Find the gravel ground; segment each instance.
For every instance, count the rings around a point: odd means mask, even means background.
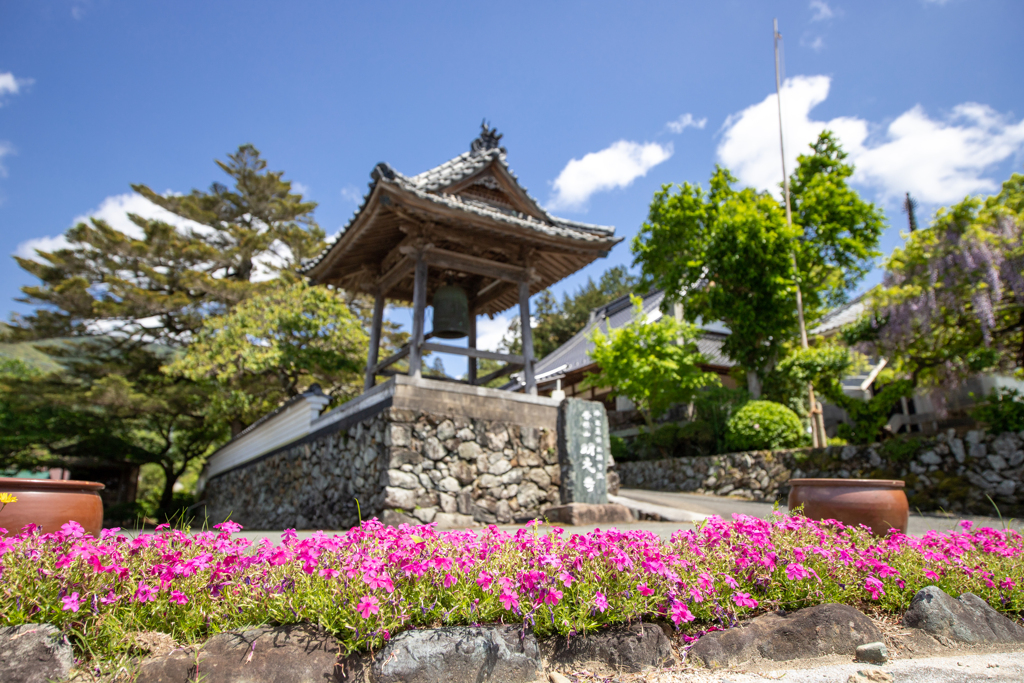
[[[823,664],[821,660],[807,660],[797,663],[772,663],[772,669],[748,671],[735,670],[713,671],[683,668],[607,677],[580,672],[567,678],[573,683],[748,683],[770,681],[783,681],[787,683],[847,683],[852,678],[857,683],[869,683],[889,680],[895,683],[958,683],[993,681],[1010,683],[1024,681],[1024,653],[1003,653],[999,654],[978,654],[893,661],[885,665],[877,666],[848,662]],[[873,672],[874,678],[857,674],[863,672]],[[877,675],[887,673],[891,678]]]

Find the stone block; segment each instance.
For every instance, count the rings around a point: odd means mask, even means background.
[[[448,452],[438,438],[434,436],[430,436],[424,440],[424,454],[433,461],[438,461],[443,459]]]
[[[993,470],[999,471],[1005,469],[1007,466],[1007,464],[1003,457],[999,455],[988,455],[986,459]]]
[[[927,586],[916,593],[903,619],[904,625],[920,629],[933,636],[970,644],[997,644],[1024,643],[1024,628],[998,612],[973,593],[965,593],[956,600],[936,586]]]
[[[481,454],[482,450],[476,442],[472,441],[466,441],[459,446],[458,451],[459,457],[468,461],[475,461]]]
[[[473,516],[464,514],[442,512],[438,512],[434,517],[433,521],[437,524],[437,529],[448,529],[467,528],[477,526]]]
[[[390,508],[397,508],[405,510],[410,510],[416,506],[416,492],[408,489],[403,489],[387,486],[385,490],[384,506]]]
[[[489,468],[488,472],[493,475],[500,475],[504,474],[512,469],[511,463],[507,460],[502,458],[493,463]]]
[[[386,526],[396,527],[402,524],[407,524],[415,526],[419,524],[418,520],[410,515],[393,510],[387,509],[382,512],[380,518],[381,522]]]
[[[385,445],[392,447],[408,447],[411,443],[411,435],[408,426],[394,423],[390,423],[385,432]]]
[[[433,507],[421,507],[413,510],[412,514],[416,519],[425,524],[429,524],[430,522],[434,521],[435,517],[438,512],[437,508]]]
[[[883,664],[887,662],[889,657],[887,648],[883,642],[873,642],[857,646],[855,656],[857,661],[878,664]]]
[[[486,681],[500,681],[510,683],[531,683],[543,677],[543,666],[538,645],[535,637],[516,626],[489,626],[485,627],[456,627],[405,631],[389,641],[377,656],[372,667],[372,678],[375,683],[476,683]]]
[[[660,668],[675,665],[679,662],[664,631],[658,626],[637,624],[632,626],[614,627],[588,635],[576,635],[570,639],[560,636],[555,640],[553,654],[550,661],[555,667],[571,672],[586,670],[603,676],[624,673],[639,673],[650,667]]]
[[[197,674],[205,680],[227,683],[301,683],[334,679],[338,653],[340,646],[333,637],[309,625],[291,625],[278,627],[265,627],[238,633],[223,633],[213,636],[200,650]]]
[[[883,640],[882,633],[870,618],[852,607],[839,604],[825,604],[802,609],[783,615],[771,613],[760,616],[729,629],[704,634],[689,651],[689,656],[711,668],[731,666],[760,657],[776,661],[812,658],[835,654],[854,655],[858,646]]]
[[[453,477],[449,476],[441,479],[438,483],[440,490],[445,492],[452,493],[458,492],[461,488],[458,480]]]
[[[392,469],[388,471],[388,481],[390,485],[398,488],[409,489],[414,489],[418,488],[420,484],[419,480],[415,475],[396,469]]]
[[[949,440],[949,447],[955,458],[958,463],[963,464],[966,459],[966,454],[963,443],[960,439],[954,439]]]
[[[929,450],[922,453],[918,456],[918,460],[925,465],[938,465],[942,463],[942,458],[934,450]]]
[[[617,504],[602,504],[570,503],[565,505],[547,508],[544,512],[545,517],[551,522],[575,526],[598,525],[633,522],[634,520],[631,512],[625,506]]]
[[[6,683],[46,683],[52,680],[62,681],[67,678],[74,662],[72,649],[68,640],[57,627],[49,624],[24,624],[17,626],[0,628],[0,678]]]
[[[446,493],[439,493],[439,505],[442,511],[448,513],[454,513],[458,512],[457,501],[456,496]]]
[[[466,485],[471,484],[476,477],[475,467],[471,463],[461,460],[449,464],[449,471],[452,476],[456,478],[461,485]]]
[[[436,431],[436,438],[443,442],[456,436],[456,430],[454,424],[450,419],[446,419],[439,424]]]

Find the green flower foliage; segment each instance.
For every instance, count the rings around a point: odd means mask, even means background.
[[[597,374],[588,375],[584,382],[584,387],[613,387],[616,395],[626,396],[635,404],[650,428],[654,427],[654,419],[664,413],[671,405],[690,402],[701,388],[718,383],[717,376],[700,368],[706,361],[694,343],[699,333],[696,327],[677,321],[670,316],[662,316],[658,322],[647,322],[643,313],[641,298],[631,296],[634,307],[634,321],[606,335],[596,328],[591,338],[594,344],[591,356],[600,369]]]
[[[797,447],[803,444],[805,437],[799,417],[792,410],[781,404],[769,401],[749,401],[729,419],[727,443],[730,449],[735,451],[766,450]]]
[[[335,400],[346,399],[360,392],[368,339],[359,322],[339,292],[323,287],[312,287],[301,281],[289,286],[281,285],[265,294],[244,301],[226,315],[208,318],[184,354],[166,369],[169,374],[197,381],[212,380],[221,388],[214,400],[215,414],[242,416],[246,422],[253,420],[316,383]]]

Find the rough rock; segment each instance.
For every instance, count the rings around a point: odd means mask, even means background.
[[[570,671],[587,670],[599,674],[613,674],[622,672],[637,673],[648,667],[664,667],[679,664],[668,638],[660,627],[638,624],[633,626],[608,629],[597,633],[569,638],[561,637],[557,638],[551,662],[554,666]]]
[[[846,683],[893,683],[894,679],[890,673],[878,670],[861,670],[854,674],[849,676]]]
[[[149,657],[141,661],[135,683],[188,683],[194,680],[194,676],[196,669],[197,659],[195,651],[191,649],[178,649],[162,655]]]
[[[883,664],[887,662],[889,657],[886,645],[882,642],[872,642],[857,647],[855,653],[857,661],[878,664]]]
[[[979,597],[971,593],[965,593],[956,600],[936,586],[928,586],[918,591],[903,619],[904,625],[922,630],[940,639],[945,638],[955,641],[972,644],[1024,643],[1024,628],[995,610]]]
[[[758,657],[778,661],[818,657],[833,654],[854,655],[859,645],[883,640],[882,633],[868,617],[852,607],[840,604],[826,604],[806,608],[783,615],[776,613],[760,616],[727,630],[708,633],[699,639],[689,651],[689,656],[711,668],[735,665]]]
[[[541,656],[535,637],[516,626],[494,626],[490,627],[457,627],[406,631],[389,641],[376,657],[372,666],[372,678],[375,683],[481,683],[487,681],[499,681],[509,683],[531,683],[541,677],[543,672]]]
[[[579,526],[633,522],[634,520],[631,512],[625,506],[617,504],[601,504],[571,503],[566,505],[551,507],[545,510],[544,515],[550,521],[568,525]]]
[[[0,628],[0,679],[5,683],[45,683],[51,680],[63,680],[67,678],[73,665],[73,655],[71,645],[58,628],[49,624],[24,624],[19,626]]]
[[[197,671],[193,671],[193,678],[224,683],[309,683],[338,680],[337,659],[340,647],[333,637],[309,625],[292,625],[280,627],[265,627],[239,633],[222,633],[214,636],[203,645],[198,658]]]

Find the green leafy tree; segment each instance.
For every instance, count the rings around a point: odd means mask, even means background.
[[[532,330],[535,357],[542,358],[557,349],[583,329],[589,321],[591,311],[634,291],[639,278],[629,273],[625,267],[615,266],[604,272],[596,284],[591,277],[572,294],[565,293],[560,304],[550,290],[545,290],[538,294],[532,306],[532,316],[534,323]],[[521,354],[521,336],[520,323],[517,317],[511,324],[503,345],[512,353]]]
[[[641,298],[632,296],[635,316],[633,321],[622,327],[610,330],[608,336],[596,329],[591,338],[595,346],[590,355],[599,368],[599,373],[587,375],[582,387],[611,387],[614,395],[621,395],[630,399],[637,407],[649,428],[653,430],[654,420],[674,404],[691,402],[699,390],[718,383],[717,375],[700,368],[706,361],[694,343],[700,330],[666,315],[656,322],[647,322],[643,314]]]
[[[783,343],[794,334],[797,324],[790,252],[798,231],[786,225],[784,213],[773,196],[750,189],[736,190],[732,186],[737,180],[721,166],[712,175],[709,192],[688,183],[678,186],[665,186],[654,196],[648,219],[632,244],[635,260],[642,270],[642,284],[664,288],[667,301],[683,301],[686,320],[721,321],[732,331],[722,348],[727,355],[748,369],[748,384],[754,397],[761,395],[759,378],[768,374]]]
[[[1024,366],[1024,231],[1024,175],[1014,174],[1004,185],[1000,194],[984,199],[969,198],[949,208],[939,210],[930,227],[908,234],[904,246],[895,250],[887,262],[883,284],[871,293],[871,317],[855,329],[861,341],[873,342],[879,353],[892,360],[895,370],[918,386],[951,386],[971,374],[983,371],[1011,372]]]
[[[238,429],[241,424],[249,423],[289,398],[296,396],[315,383],[337,403],[345,400],[361,391],[368,339],[360,323],[340,292],[323,287],[312,287],[300,281],[290,285],[284,285],[242,302],[225,315],[207,318],[185,353],[166,368],[168,373],[196,381],[211,380],[219,388],[213,406],[215,415],[223,415]]]
[[[211,411],[223,389],[216,382],[168,375],[161,370],[199,334],[207,317],[228,314],[236,304],[297,280],[296,266],[324,246],[324,234],[312,219],[315,203],[304,201],[280,172],[271,172],[255,147],[245,145],[218,166],[232,179],[231,187],[215,182],[207,192],[196,190],[187,195],[160,195],[141,184],[132,187],[143,196],[187,221],[181,226],[130,214],[137,231],[127,234],[96,218],[67,230],[68,247],[51,252],[38,251],[35,259],[16,258],[20,266],[39,279],[40,284],[23,288],[24,302],[36,307],[32,314],[15,318],[6,335],[13,341],[65,340],[64,345],[36,344],[36,348],[59,357],[64,370],[40,380],[18,385],[18,419],[36,424],[37,430],[21,430],[21,439],[6,452],[23,459],[34,453],[39,461],[91,451],[101,458],[158,464],[165,475],[161,506],[170,501],[176,478],[227,434],[221,415]],[[261,392],[252,402],[262,401],[266,390],[255,382],[241,388]]]
[[[786,225],[781,205],[767,193],[732,189],[735,180],[727,170],[717,167],[707,192],[688,183],[678,186],[665,186],[655,195],[647,221],[633,243],[635,261],[642,269],[641,286],[653,285],[665,289],[668,301],[683,301],[687,320],[723,321],[732,333],[723,350],[748,371],[748,387],[755,398],[761,395],[761,384],[781,357],[782,345],[796,337],[795,287],[799,281],[808,325],[829,308],[843,302],[871,265],[885,220],[880,210],[860,198],[846,183],[853,171],[834,136],[826,130],[812,146],[812,153],[800,156],[792,180],[793,228]],[[795,254],[798,272],[793,273],[792,260]]]
[[[886,223],[883,212],[873,204],[863,201],[857,193],[848,186],[847,179],[854,173],[854,167],[844,161],[847,156],[832,132],[825,130],[811,146],[811,154],[800,155],[790,182],[791,202],[794,223],[802,229],[795,248],[806,319],[811,323],[832,308],[844,304],[859,282],[874,267],[874,258],[881,255],[876,246]]]
[[[767,377],[764,386],[764,396],[770,400],[786,405],[805,420],[809,417],[806,403],[808,383],[834,393],[833,388],[841,385],[842,378],[848,375],[855,365],[862,366],[865,361],[861,356],[845,347],[837,345],[819,345],[803,349],[799,347],[792,348]]]

